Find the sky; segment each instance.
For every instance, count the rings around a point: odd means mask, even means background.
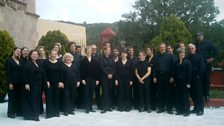
[[[136,0],[36,0],[36,6],[37,14],[39,14],[41,19],[58,20],[71,21],[77,23],[82,23],[85,21],[88,23],[112,23],[121,19],[122,19],[122,14],[127,13],[133,10],[132,6]],[[215,0],[215,6],[219,7],[220,13],[217,18],[219,20],[224,19],[224,0]]]

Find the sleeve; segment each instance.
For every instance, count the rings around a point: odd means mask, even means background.
[[[217,49],[214,45],[209,42],[209,49],[212,57],[214,57],[218,54],[218,50]]]
[[[134,81],[133,80],[135,74],[131,74],[134,73],[135,73],[133,67],[133,63],[131,61],[130,64],[129,71],[130,75],[129,73],[130,79],[130,81]]]
[[[104,66],[103,57],[101,57],[100,60],[100,65],[99,63],[100,67],[100,69],[105,75],[109,75],[108,74]]]
[[[205,69],[205,63],[202,56],[200,55],[198,55],[198,61],[199,61],[198,65],[199,69],[199,73],[198,73],[200,77],[202,76]]]
[[[33,75],[33,72],[32,67],[29,62],[30,61],[26,62],[24,69],[24,76],[25,84],[31,84],[31,80]]]
[[[192,66],[191,62],[188,62],[188,70],[187,68],[188,72],[188,78],[187,79],[188,83],[186,84],[190,84],[190,82],[192,78]]]
[[[10,83],[12,83],[12,79],[11,70],[11,66],[10,65],[11,63],[9,59],[6,61],[5,69],[6,67],[6,76],[8,85]]]
[[[81,62],[80,65],[80,78],[81,80],[85,80],[85,68],[84,59],[83,59],[79,62]]]
[[[153,67],[152,72],[153,78],[157,78],[156,74],[157,76],[157,56],[155,56]]]
[[[115,75],[114,73],[115,77],[115,80],[118,80],[119,75],[118,74],[119,69],[118,64],[119,66],[118,62],[116,63],[115,64]]]

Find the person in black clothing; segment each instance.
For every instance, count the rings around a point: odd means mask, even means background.
[[[95,98],[96,104],[99,110],[100,109],[102,108],[102,103],[101,92],[100,94],[101,90],[101,86],[102,88],[101,83],[100,80],[98,85],[96,85],[95,90]],[[92,47],[92,58],[96,60],[97,61],[97,65],[96,68],[97,66],[98,75],[99,77],[101,73],[100,69],[99,65],[100,66],[99,64],[100,58],[102,55],[101,54],[97,54],[97,46],[93,44]]]
[[[199,32],[195,35],[197,36],[196,44],[195,42],[196,49],[196,53],[202,55],[205,65],[205,69],[201,78],[202,80],[203,95],[205,100],[205,101],[209,100],[209,90],[211,82],[210,83],[211,69],[211,63],[213,62],[214,58],[217,54],[217,50],[212,44],[212,43],[204,39],[204,37],[203,33]]]
[[[22,103],[22,92],[21,87],[23,87],[22,85],[21,74],[21,70],[22,66],[20,61],[19,59],[21,55],[21,49],[17,47],[15,49],[14,47],[11,57],[7,59],[6,64],[6,76],[9,90],[8,91],[8,107],[7,114],[9,118],[15,118],[18,114],[21,115]]]
[[[45,86],[46,98],[46,118],[57,117],[59,117],[59,107],[60,89],[60,85],[62,85],[62,78],[61,65],[57,59],[57,52],[53,50],[51,50],[49,57],[50,58],[43,63],[43,68],[45,72],[46,76],[47,85]]]
[[[156,112],[160,113],[164,112],[165,106],[169,114],[173,114],[172,109],[172,91],[173,87],[172,83],[174,82],[173,76],[172,78],[173,72],[173,59],[171,54],[166,53],[166,44],[162,43],[161,45],[160,43],[160,52],[155,58],[154,66],[153,70],[154,76],[154,80],[153,78],[154,83],[158,84],[158,94],[159,110]]]
[[[151,113],[151,109],[150,96],[150,82],[151,78],[150,80],[151,70],[151,66],[149,62],[145,60],[146,56],[146,54],[144,52],[140,51],[139,54],[139,61],[140,61],[137,65],[135,69],[135,74],[138,80],[138,85],[140,100],[140,105],[139,112],[143,112],[145,110],[149,113]]]
[[[36,61],[37,61],[38,55],[37,51],[33,50],[29,52],[29,59],[25,65],[25,77],[24,75],[25,81],[25,97],[25,106],[24,115],[23,115],[26,120],[32,120],[39,121],[40,107],[41,86],[42,84],[46,84],[45,81],[45,77],[43,69],[40,66]]]
[[[151,108],[152,110],[156,110],[158,102],[157,99],[157,89],[158,91],[157,87],[158,89],[157,85],[153,82],[153,74],[151,74],[150,77],[150,93],[151,99],[150,97],[151,101]],[[154,51],[155,53],[154,49],[149,47],[148,49],[147,47],[147,52],[146,61],[148,61],[150,63],[151,67],[152,70],[150,71],[153,71],[153,67],[155,60]]]
[[[103,52],[104,50],[103,55],[100,60],[101,77],[101,81],[103,94],[103,98],[102,109],[101,113],[105,113],[107,111],[112,111],[111,94],[111,92],[113,84],[113,78],[115,70],[115,65],[112,57],[110,57],[111,51],[112,50],[108,47],[104,47]]]
[[[190,112],[190,106],[189,101],[188,90],[190,87],[190,83],[192,75],[192,71],[191,62],[185,58],[185,50],[181,50],[183,49],[179,50],[179,56],[178,60],[174,65],[174,73],[175,83],[176,89],[175,87],[176,93],[175,92],[176,96],[176,109],[177,113],[175,114],[179,115],[183,114],[185,116],[189,116]]]
[[[204,114],[204,108],[203,93],[201,79],[202,76],[205,68],[204,61],[201,55],[197,54],[196,52],[196,48],[194,44],[189,44],[188,48],[189,50],[189,56],[188,54],[187,59],[191,62],[192,66],[192,78],[190,84],[191,84],[190,93],[193,101],[194,107],[193,111],[190,112],[195,113],[199,116]]]
[[[79,70],[75,64],[73,62],[73,56],[69,53],[65,53],[62,59],[63,62],[61,67],[62,71],[62,80],[63,84],[61,83],[59,84],[59,88],[63,88],[63,107],[64,115],[67,116],[70,114],[74,115],[74,103],[75,99],[76,87],[79,87],[80,83],[80,74]]]
[[[43,63],[45,62],[46,58],[46,54],[45,50],[43,46],[39,46],[37,49],[38,55],[37,64],[41,65],[39,66],[43,68]],[[43,102],[42,96],[44,92],[45,94],[44,88],[44,84],[42,84],[41,93],[40,109],[40,114],[43,114],[44,111]]]
[[[139,62],[137,57],[134,56],[134,47],[129,47],[128,50],[128,60],[130,60],[132,64],[132,70],[131,74],[133,75],[133,86],[131,87],[132,89],[131,88],[132,100],[132,104],[136,110],[137,109],[139,108],[139,100],[138,85],[138,80],[135,75],[135,68],[138,63]]]
[[[92,57],[92,48],[90,47],[86,47],[85,51],[87,56],[82,59],[81,62],[80,67],[81,73],[81,77],[82,83],[84,86],[84,101],[85,105],[86,113],[93,112],[95,112],[92,107],[94,91],[95,90],[95,86],[99,84],[99,80],[98,67],[97,61],[93,58]]]
[[[133,75],[129,73],[133,72],[132,71],[132,65],[131,61],[127,59],[127,53],[123,51],[122,53],[121,51],[121,59],[115,63],[115,84],[118,88],[118,111],[130,111],[131,109],[131,87],[133,83],[132,81]]]

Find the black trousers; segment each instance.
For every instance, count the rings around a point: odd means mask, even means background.
[[[46,90],[46,117],[48,118],[52,117],[59,116],[60,107],[59,106],[60,93],[60,89],[58,88],[58,84],[57,82],[55,83],[49,83],[51,84],[49,89],[48,87]]]
[[[173,104],[173,99],[172,95],[173,85],[170,84],[170,74],[168,73],[159,73],[157,77],[158,85],[158,95],[159,109],[163,111],[165,107],[166,107],[168,111],[172,110]]]
[[[157,87],[158,88],[157,84],[154,83],[152,79],[151,78],[150,90],[150,94],[151,98],[150,96],[151,102],[151,107],[154,111],[155,110],[158,104],[157,101],[157,89],[158,91]]]
[[[111,108],[112,108],[111,95],[112,88],[113,84],[113,79],[108,79],[107,76],[101,76],[102,87],[103,95],[102,104],[102,108],[103,110],[107,110]]]
[[[64,113],[70,113],[74,111],[74,104],[76,91],[76,87],[75,84],[69,84],[69,86],[65,86],[65,87],[63,91],[63,100],[64,98],[63,103],[63,109]]]
[[[31,120],[39,118],[40,110],[40,102],[41,96],[40,98],[41,90],[41,86],[36,86],[38,85],[32,86],[31,84],[30,89],[30,91],[26,91],[26,89],[24,92],[25,96],[24,98],[23,115],[25,119]]]
[[[111,93],[111,103],[113,108],[118,105],[118,89],[114,82],[116,81],[113,79],[113,83]]]
[[[131,107],[131,91],[130,80],[127,78],[122,78],[118,79],[118,109],[130,109]]]
[[[197,112],[202,111],[203,113],[204,109],[204,105],[203,94],[202,87],[201,78],[198,76],[199,77],[195,76],[193,77],[192,78],[190,92],[192,100],[193,100],[194,106],[194,110]]]
[[[186,79],[183,79],[175,78],[176,82],[175,80],[176,88],[175,87],[176,91],[176,98],[175,96],[176,100],[175,99],[176,103],[176,109],[178,113],[189,113],[190,111],[189,97],[188,92],[189,91],[187,87],[187,83]]]
[[[86,81],[86,85],[84,85],[84,97],[85,109],[89,111],[90,110],[92,109],[93,98],[95,86],[96,85],[96,81],[90,78],[85,80]]]
[[[8,93],[8,108],[7,112],[8,116],[16,115],[17,116],[21,116],[22,114],[22,107],[23,101],[22,99],[23,95],[22,97],[23,93],[22,94],[23,90],[22,92],[23,88],[23,85],[18,84],[14,84],[13,87],[14,89],[13,90],[9,90]]]
[[[102,109],[102,101],[101,92],[102,86],[100,81],[99,83],[96,87],[95,85],[95,101],[98,108],[98,109]]]
[[[138,83],[139,95],[140,102],[140,106],[141,108],[144,107],[146,109],[151,109],[150,96],[150,81],[148,80],[147,82],[146,80],[144,84]]]
[[[84,85],[80,84],[80,86],[76,89],[77,91],[75,95],[76,98],[75,99],[74,104],[73,102],[74,106],[73,104],[74,108],[76,106],[78,108],[85,108],[84,105]]]
[[[210,82],[211,70],[211,65],[207,63],[205,63],[205,71],[204,71],[201,79],[203,91],[203,96],[205,97],[209,96],[210,88],[211,80]]]
[[[136,77],[134,77],[133,82],[133,95],[132,93],[133,99],[133,105],[137,110],[139,107],[140,102],[139,97],[139,92],[138,85],[138,81]]]

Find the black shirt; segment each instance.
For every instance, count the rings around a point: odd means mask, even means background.
[[[208,41],[205,40],[201,42],[197,42],[195,43],[196,47],[196,53],[202,55],[202,56],[204,60],[204,61],[209,58],[214,57],[217,55],[217,49]]]
[[[136,67],[137,71],[138,71],[138,75],[142,78],[148,71],[148,67],[151,67],[151,64],[147,61],[139,61],[139,62]],[[149,78],[149,77],[148,76],[148,78]]]
[[[12,57],[11,57],[7,59],[6,64],[6,73],[7,83],[15,84],[19,84],[22,83],[22,74],[21,76],[22,72],[22,66],[20,61],[18,65]]]
[[[99,80],[99,67],[97,62],[96,59],[92,58],[91,58],[90,62],[87,57],[84,57],[81,61],[80,71],[81,75],[81,79],[84,80],[86,80],[88,78],[95,80]]]
[[[203,58],[201,55],[194,53],[196,54],[189,54],[186,58],[191,62],[192,66],[192,76],[195,76],[193,77],[198,76],[202,76],[204,69],[205,71],[205,66]]]
[[[109,57],[102,56],[100,59],[100,63],[101,75],[106,76],[110,75],[108,74],[113,74],[114,76],[115,70],[115,64],[113,58],[109,56]]]
[[[132,70],[132,64],[130,60],[127,60],[125,64],[122,63],[122,60],[120,60],[116,62],[115,67],[115,79],[118,80],[123,79],[125,78],[130,80],[131,81],[133,77],[133,74],[131,74]]]
[[[74,85],[78,84],[75,82],[80,81],[80,74],[79,70],[75,64],[73,62],[72,65],[70,67],[63,63],[62,63],[61,67],[62,71],[62,80],[64,84],[65,87],[69,87],[73,85]]]
[[[191,62],[188,60],[186,59],[185,58],[181,64],[180,63],[179,59],[178,62],[177,60],[174,66],[174,77],[177,78],[182,79],[186,79],[188,85],[190,83],[192,75],[192,69]]]

